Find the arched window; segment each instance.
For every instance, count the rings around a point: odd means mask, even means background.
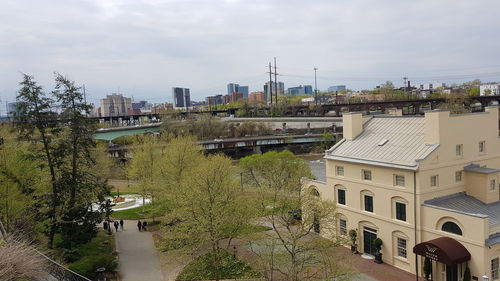
[[[458,235],[462,235],[462,231],[460,227],[455,223],[450,221],[447,221],[442,225],[441,230],[446,232],[453,233]]]
[[[311,188],[310,194],[314,196],[320,197],[320,193],[319,192],[316,188],[312,187]]]

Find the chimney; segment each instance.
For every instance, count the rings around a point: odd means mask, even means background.
[[[352,140],[356,138],[362,132],[363,128],[363,123],[362,114],[353,112],[351,113],[344,113],[343,116],[343,137],[348,140]]]
[[[439,109],[435,110],[426,112],[425,115],[425,144],[440,144],[440,134],[441,128],[444,128],[444,124],[446,123],[446,119],[448,119],[450,115],[450,111]]]
[[[492,106],[485,107],[485,112],[489,113],[490,114],[494,116],[492,117],[491,118],[492,122],[496,123],[493,125],[497,132],[499,129],[499,107],[498,105],[494,105]]]
[[[408,83],[407,87],[410,88],[411,88],[410,81],[409,79],[408,82],[406,83]]]

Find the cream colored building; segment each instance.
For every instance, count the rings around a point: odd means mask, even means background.
[[[462,280],[465,267],[469,267],[474,280],[483,280],[483,275],[489,276],[489,280],[499,280],[500,234],[500,192],[499,188],[500,160],[499,118],[498,107],[491,107],[480,113],[453,115],[448,111],[438,110],[426,113],[424,117],[364,117],[359,113],[343,114],[344,138],[326,152],[326,182],[307,181],[305,186],[317,189],[322,199],[336,201],[339,219],[336,228],[337,235],[347,235],[349,230],[356,229],[358,233],[358,251],[374,255],[375,250],[371,241],[377,237],[383,239],[382,253],[384,262],[423,277],[423,264],[426,257],[432,261],[432,276],[434,281],[455,281]]]

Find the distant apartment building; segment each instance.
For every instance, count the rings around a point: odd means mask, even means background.
[[[216,95],[212,96],[206,97],[206,103],[208,106],[223,105],[225,102],[224,96],[222,95]]]
[[[227,86],[227,94],[230,95],[233,93],[237,92],[242,94],[243,98],[248,98],[249,91],[249,87],[247,86],[243,86],[236,83],[229,83]]]
[[[417,87],[417,89],[422,90],[435,90],[439,88],[445,88],[446,86],[446,84],[441,82],[432,82],[434,83],[419,84]]]
[[[500,95],[500,83],[488,83],[480,85],[480,96],[491,95]]]
[[[101,104],[101,117],[118,116],[124,116],[128,115],[128,111],[132,109],[132,105],[131,98],[124,97],[120,94],[111,94],[100,100]]]
[[[243,94],[239,92],[233,92],[233,93],[225,95],[224,98],[225,105],[226,104],[230,104],[228,103],[239,101],[237,100],[243,99]]]
[[[302,85],[295,87],[291,87],[287,89],[287,93],[288,95],[292,95],[294,96],[308,94],[308,95],[313,94],[313,90],[311,85],[305,85],[303,86]]]
[[[253,103],[264,103],[265,101],[265,96],[264,92],[260,91],[258,92],[253,92],[249,94],[249,96],[248,100]]]
[[[190,92],[189,88],[172,87],[173,101],[173,108],[175,109],[179,109],[191,107]]]
[[[275,99],[277,95],[284,95],[285,93],[285,87],[283,82],[277,82],[272,81],[271,83],[271,87],[269,86],[271,82],[267,82],[264,86],[265,99],[266,103],[271,103],[271,97],[274,104],[275,100]],[[272,93],[272,98],[271,96]]]
[[[337,92],[344,91],[346,90],[346,86],[344,85],[336,85],[334,86],[330,86],[327,91],[331,93]]]
[[[153,104],[150,103],[146,101],[141,101],[137,102],[132,102],[132,109],[135,111],[139,110],[140,113],[148,113],[152,112],[152,110]]]

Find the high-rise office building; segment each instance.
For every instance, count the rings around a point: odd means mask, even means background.
[[[248,86],[242,86],[236,83],[230,83],[228,84],[227,85],[227,94],[230,95],[236,92],[241,93],[243,96],[243,98],[248,98],[249,88]]]
[[[272,81],[272,100],[274,104],[275,102],[276,96],[283,95],[284,95],[285,91],[284,83],[282,82],[277,82]],[[271,82],[266,82],[266,84],[264,86],[264,91],[266,103],[271,103],[271,94],[269,84]]]
[[[333,92],[337,92],[344,91],[346,90],[346,86],[344,85],[334,85],[336,86],[331,86],[328,88],[328,92],[332,93]]]
[[[124,97],[120,94],[111,94],[100,100],[101,104],[101,117],[116,116],[123,116],[127,115],[129,110],[132,109],[132,105],[131,98]]]
[[[191,106],[190,96],[190,92],[189,88],[184,88],[174,87],[172,88],[173,100],[173,106],[175,109],[182,108],[186,108],[186,109]]]
[[[10,102],[6,104],[7,116],[10,117],[17,117],[20,115],[19,102]]]
[[[287,94],[297,96],[295,95],[313,94],[312,86],[310,85],[305,85],[303,86],[301,85],[297,87],[292,87],[287,89]]]

